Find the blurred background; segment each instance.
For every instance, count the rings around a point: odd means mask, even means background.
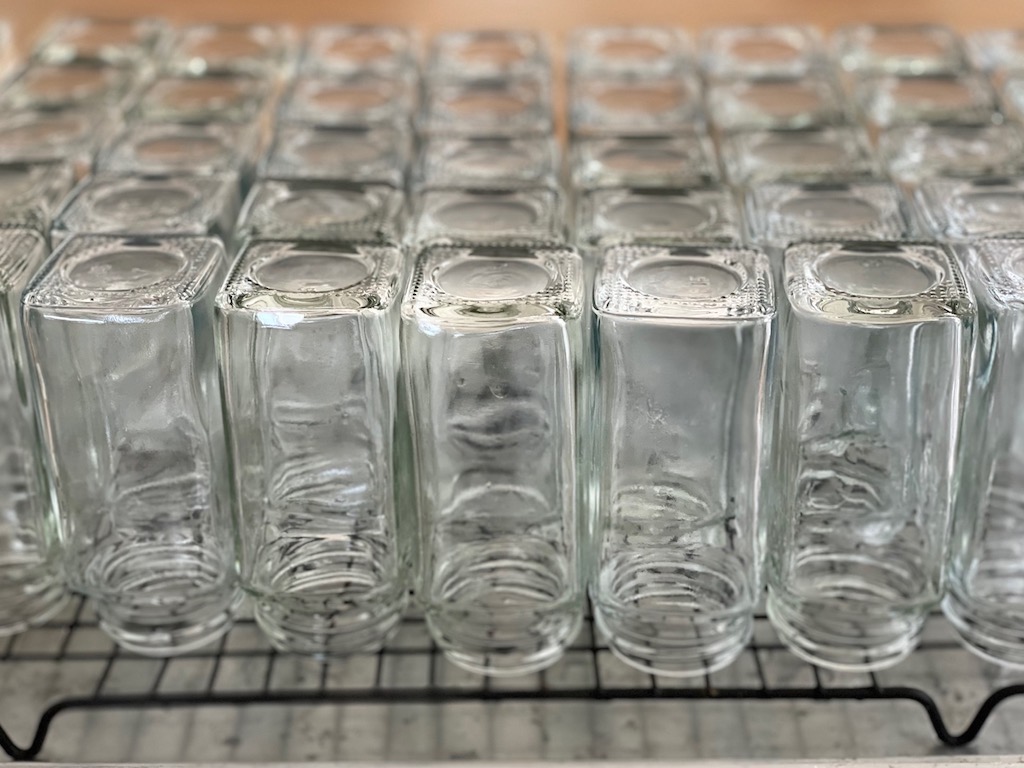
[[[318,22],[367,22],[405,24],[428,32],[439,29],[478,26],[540,28],[557,40],[572,26],[627,23],[642,24],[676,24],[695,30],[716,24],[810,22],[829,28],[852,21],[871,22],[927,21],[947,23],[963,31],[995,26],[1019,26],[1024,24],[1024,4],[1019,0],[781,0],[525,0],[277,0],[176,0],[172,3],[155,0],[0,0],[0,15],[13,23],[22,47],[50,19],[74,13],[113,16],[159,15],[174,21],[285,21],[298,24]]]

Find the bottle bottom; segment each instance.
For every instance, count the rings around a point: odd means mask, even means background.
[[[12,555],[0,561],[0,638],[20,633],[45,622],[58,613],[67,604],[70,594],[51,567],[35,558],[16,557]]]
[[[510,676],[531,673],[554,664],[577,634],[582,622],[582,600],[568,573],[568,564],[549,542],[523,537],[514,541],[464,545],[445,559],[444,575],[434,585],[426,611],[428,628],[447,658],[456,665],[475,673],[492,676]]]
[[[822,599],[792,599],[769,588],[767,614],[781,640],[795,655],[813,664],[840,671],[872,671],[892,667],[907,657],[916,648],[928,611],[927,607],[892,607],[888,609],[881,605],[876,595],[852,590],[846,595]]]
[[[304,595],[289,594],[259,595],[254,598],[254,617],[277,651],[306,654],[320,657],[361,653],[378,652],[397,630],[407,603],[407,596],[405,592],[345,597],[351,583],[346,579],[332,579],[328,577],[321,581],[322,587],[329,587],[332,582],[337,586],[336,592]]]
[[[632,667],[654,674],[679,677],[700,676],[728,666],[740,655],[750,639],[753,625],[753,606],[750,589],[741,563],[734,557],[720,550],[696,551],[651,550],[618,557],[602,568],[592,599],[596,624],[607,640],[612,653]]]
[[[983,602],[969,597],[952,584],[943,603],[943,611],[961,638],[967,649],[985,660],[1006,667],[1024,669],[1024,594],[988,594]]]
[[[86,567],[83,591],[95,600],[101,628],[121,647],[142,655],[162,657],[188,652],[216,640],[229,630],[243,595],[235,585],[233,571],[218,552],[205,550],[199,546],[156,542],[124,542],[99,553]]]

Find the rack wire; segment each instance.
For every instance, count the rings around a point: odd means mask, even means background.
[[[172,659],[149,659],[120,650],[103,635],[90,604],[77,599],[60,617],[25,634],[0,641],[0,666],[35,662],[56,665],[90,665],[97,672],[89,690],[53,700],[40,714],[31,740],[22,747],[0,723],[0,746],[11,759],[30,760],[39,756],[60,714],[73,710],[275,705],[425,703],[584,700],[721,700],[908,701],[919,703],[941,744],[956,747],[972,743],[998,706],[1013,697],[1024,697],[1024,681],[993,685],[963,730],[952,731],[933,695],[919,685],[898,683],[899,667],[882,680],[876,674],[840,675],[793,659],[779,642],[763,614],[756,616],[754,639],[734,667],[748,669],[748,674],[720,679],[718,672],[696,679],[670,679],[636,672],[614,659],[588,619],[580,636],[560,663],[543,673],[507,680],[484,678],[462,672],[445,661],[440,650],[430,639],[421,617],[407,617],[394,641],[379,653],[327,661],[304,660],[311,672],[299,683],[283,681],[275,673],[284,658],[268,645],[251,618],[243,618],[215,645]],[[964,653],[950,634],[927,630],[916,655]],[[781,654],[788,664],[799,663],[809,675],[773,674]],[[204,670],[183,685],[177,668],[186,663]],[[936,615],[929,623],[940,628],[943,620]]]

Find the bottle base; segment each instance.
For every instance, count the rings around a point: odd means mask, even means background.
[[[613,655],[628,665],[645,673],[668,677],[691,677],[702,676],[728,667],[740,656],[750,640],[753,624],[749,615],[720,620],[691,618],[680,621],[678,616],[672,620],[671,638],[659,637],[657,631],[651,631],[650,617],[632,619],[610,615],[595,606],[595,623],[605,638]],[[683,623],[688,625],[684,630]]]
[[[549,610],[531,615],[521,612],[513,612],[502,615],[499,611],[482,616],[472,616],[464,611],[449,610],[427,611],[427,625],[434,639],[448,660],[459,667],[478,674],[494,677],[507,677],[533,673],[551,666],[559,660],[579,631],[582,621],[580,612],[574,610],[575,606],[562,606],[560,610]]]
[[[235,615],[241,603],[242,597],[240,592],[235,594],[227,606],[212,615],[204,611],[203,618],[189,621],[184,617],[167,616],[163,621],[149,617],[142,620],[135,619],[117,606],[106,605],[99,600],[96,604],[100,628],[123,649],[145,656],[156,657],[168,657],[184,654],[214,642],[228,632],[234,623]]]
[[[1024,609],[1018,596],[1016,602],[1010,599],[1003,601],[998,608],[987,608],[965,600],[952,588],[943,602],[943,612],[958,634],[962,642],[968,650],[986,661],[1005,667],[1024,670]]]
[[[398,627],[408,599],[404,594],[386,604],[375,603],[367,606],[338,605],[333,607],[332,602],[341,603],[334,596],[327,598],[287,598],[271,600],[264,596],[254,598],[254,618],[277,651],[324,657],[378,652],[394,634]]]
[[[85,571],[82,590],[94,599],[102,628],[120,647],[142,655],[160,657],[179,655],[213,642],[229,630],[242,599],[241,590],[236,587],[230,564],[224,560],[219,550],[207,549],[191,544],[186,545],[162,542],[118,542],[94,556]]]
[[[49,578],[43,581],[26,582],[15,579],[8,579],[5,566],[0,564],[0,582],[3,586],[0,590],[0,638],[17,634],[44,623],[59,613],[69,601],[70,593],[62,582]]]
[[[916,648],[927,614],[927,609],[884,610],[867,599],[860,604],[855,593],[843,600],[815,601],[808,600],[788,602],[770,588],[767,603],[767,614],[781,641],[792,653],[807,662],[838,671],[853,672],[877,671],[894,666],[906,658]]]
[[[595,621],[614,655],[629,665],[648,673],[676,677],[700,676],[727,666],[741,654],[751,636],[753,625],[753,604],[744,566],[734,555],[718,548],[680,548],[673,549],[648,549],[641,552],[624,551],[603,565],[591,593]]]

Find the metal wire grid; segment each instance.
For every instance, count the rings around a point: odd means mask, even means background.
[[[20,747],[0,723],[0,748],[15,760],[37,758],[58,715],[68,710],[217,706],[339,704],[445,703],[465,701],[646,700],[900,700],[917,702],[924,710],[938,739],[948,746],[963,746],[976,739],[992,712],[1005,700],[1024,695],[1024,681],[992,687],[963,731],[951,731],[933,695],[919,686],[888,683],[898,668],[881,681],[876,674],[841,675],[799,662],[809,674],[775,675],[780,653],[790,665],[794,661],[775,636],[763,614],[757,615],[753,641],[728,674],[716,673],[695,679],[672,679],[642,673],[621,664],[599,640],[589,615],[584,629],[563,660],[549,670],[517,678],[491,679],[464,672],[445,661],[438,647],[430,639],[423,618],[407,617],[393,643],[377,654],[322,661],[278,654],[270,647],[251,618],[242,618],[217,644],[171,659],[150,659],[119,650],[102,632],[90,604],[79,598],[60,617],[35,630],[0,642],[0,665],[40,662],[58,665],[90,664],[98,670],[90,690],[55,699],[41,712],[30,744]],[[949,633],[927,630],[916,656],[963,651]],[[279,675],[287,658],[302,669],[298,676]],[[929,624],[942,627],[943,620],[937,615]]]

